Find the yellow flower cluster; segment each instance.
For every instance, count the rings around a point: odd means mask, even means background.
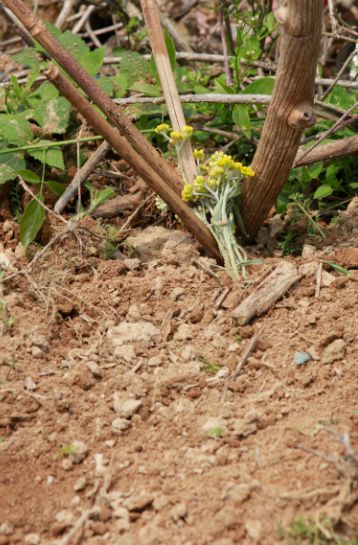
[[[154,130],[157,134],[164,133],[166,133],[170,128],[171,127],[167,124],[163,123],[161,124],[159,124]]]
[[[166,136],[170,141],[171,144],[177,145],[182,143],[191,137],[193,132],[193,128],[191,126],[185,125],[180,131],[176,130],[171,130],[171,128],[167,123],[162,123],[157,126],[153,131],[157,134],[162,134]],[[169,134],[169,139],[167,134],[169,130],[171,131]]]
[[[255,174],[251,167],[247,167],[243,166],[241,162],[234,161],[231,155],[227,155],[221,151],[216,151],[213,155],[208,162],[209,171],[209,175],[211,175],[211,170],[218,168],[227,169],[225,173],[229,173],[227,171],[236,171],[240,172],[244,176],[253,177]]]
[[[185,125],[180,132],[175,130],[171,132],[169,136],[170,136],[171,141],[175,146],[175,144],[179,144],[190,138],[193,132],[193,128],[187,125]]]
[[[186,183],[183,188],[182,193],[182,199],[186,202],[188,201],[193,200],[194,187],[192,184],[188,183]]]
[[[244,167],[241,162],[234,161],[233,157],[221,151],[215,152],[207,162],[202,162],[205,157],[203,150],[194,150],[194,156],[198,161],[201,174],[196,177],[193,184],[185,184],[182,194],[183,201],[194,201],[201,198],[201,195],[208,193],[208,188],[214,189],[220,187],[227,181],[238,181],[238,175],[253,177],[255,174],[251,167]]]

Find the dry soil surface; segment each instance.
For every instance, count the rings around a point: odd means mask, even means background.
[[[358,441],[358,319],[357,315],[358,269],[357,217],[352,206],[320,250],[306,245],[304,255],[297,258],[268,257],[252,269],[249,282],[233,281],[210,260],[201,256],[187,234],[155,227],[136,234],[131,241],[137,256],[123,260],[104,260],[94,221],[86,226],[90,229],[58,239],[30,270],[16,242],[16,228],[8,221],[3,224],[1,260],[22,273],[3,283],[1,298],[0,394],[0,545],[26,544],[87,545],[232,545],[288,543],[279,533],[300,515],[317,520],[327,516],[350,536],[358,525],[357,445]],[[232,312],[285,259],[294,263],[303,275],[269,311],[241,327]],[[321,259],[333,261],[351,269],[347,276],[325,265],[320,269]],[[245,361],[244,357],[249,347],[253,348]]]

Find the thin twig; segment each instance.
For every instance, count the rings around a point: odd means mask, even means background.
[[[88,20],[93,11],[96,9],[96,5],[91,4],[86,8],[81,16],[81,18],[77,21],[72,30],[72,33],[76,34],[77,33],[81,30]]]
[[[251,354],[256,348],[258,343],[258,336],[259,335],[255,334],[254,335],[251,339],[249,344],[246,349],[242,357],[238,363],[236,367],[235,371],[233,375],[233,378],[237,378],[241,372],[243,368]]]
[[[334,8],[334,4],[333,0],[328,0],[329,18],[330,16],[331,28],[333,33],[338,39],[339,35],[338,30],[339,26],[337,20],[335,16]]]
[[[322,276],[323,263],[324,262],[320,261],[317,267],[316,276],[316,284],[315,295],[315,299],[318,299],[320,294],[320,290],[321,286]]]
[[[237,104],[262,104],[264,105],[269,104],[271,96],[270,95],[256,94],[229,94],[208,93],[206,94],[191,94],[179,95],[180,101],[184,103],[201,103],[208,102],[206,103]],[[122,105],[141,103],[157,104],[161,104],[165,102],[164,97],[153,97],[131,96],[132,97],[114,99],[116,103]]]
[[[21,185],[26,192],[31,195],[33,199],[35,199],[40,206],[50,214],[54,215],[55,217],[61,221],[66,225],[70,223],[54,211],[47,207],[32,191],[28,186],[21,176],[18,176],[20,185]]]
[[[347,67],[357,53],[356,49],[354,49],[347,58],[345,62],[343,64],[341,68],[332,82],[320,97],[321,102],[322,101],[326,98],[333,88],[337,83]],[[357,85],[358,87],[358,82]]]
[[[109,144],[105,140],[90,156],[86,162],[77,172],[70,184],[66,188],[64,192],[60,197],[56,203],[54,209],[56,213],[61,213],[78,190],[78,187],[87,179],[89,175],[106,154],[110,148]]]
[[[321,134],[317,141],[300,156],[300,161],[301,161],[326,138],[334,133],[339,130],[343,121],[350,115],[352,111],[358,107],[358,102],[357,102],[351,106],[331,128]],[[297,165],[295,160],[294,167]]]
[[[123,225],[121,227],[118,232],[119,233],[120,233],[128,229],[129,226],[133,220],[148,202],[153,198],[153,194],[152,194],[146,198],[134,211],[127,219]]]

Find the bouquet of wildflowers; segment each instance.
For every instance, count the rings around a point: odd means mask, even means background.
[[[193,203],[195,212],[208,227],[216,240],[227,271],[234,279],[242,275],[245,279],[247,275],[245,266],[254,262],[248,260],[245,251],[239,244],[236,238],[237,225],[243,229],[242,221],[237,201],[241,191],[241,182],[243,178],[255,176],[251,167],[247,167],[236,161],[230,156],[221,151],[216,152],[206,161],[204,151],[196,149],[194,153],[198,168],[199,174],[195,179],[193,184],[186,183],[183,189],[182,196],[183,200]],[[168,140],[170,145],[178,148],[192,133],[192,128],[187,126],[181,131],[170,131],[169,125],[163,124],[156,127],[156,132],[164,135]]]

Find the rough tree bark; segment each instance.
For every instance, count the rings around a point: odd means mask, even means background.
[[[319,53],[322,20],[323,0],[282,0],[275,14],[281,25],[279,60],[275,86],[260,140],[252,165],[256,175],[254,179],[244,181],[242,195],[242,214],[248,238],[253,238],[269,212],[288,177],[299,147],[303,129],[315,123],[315,116],[313,108],[315,72]]]

